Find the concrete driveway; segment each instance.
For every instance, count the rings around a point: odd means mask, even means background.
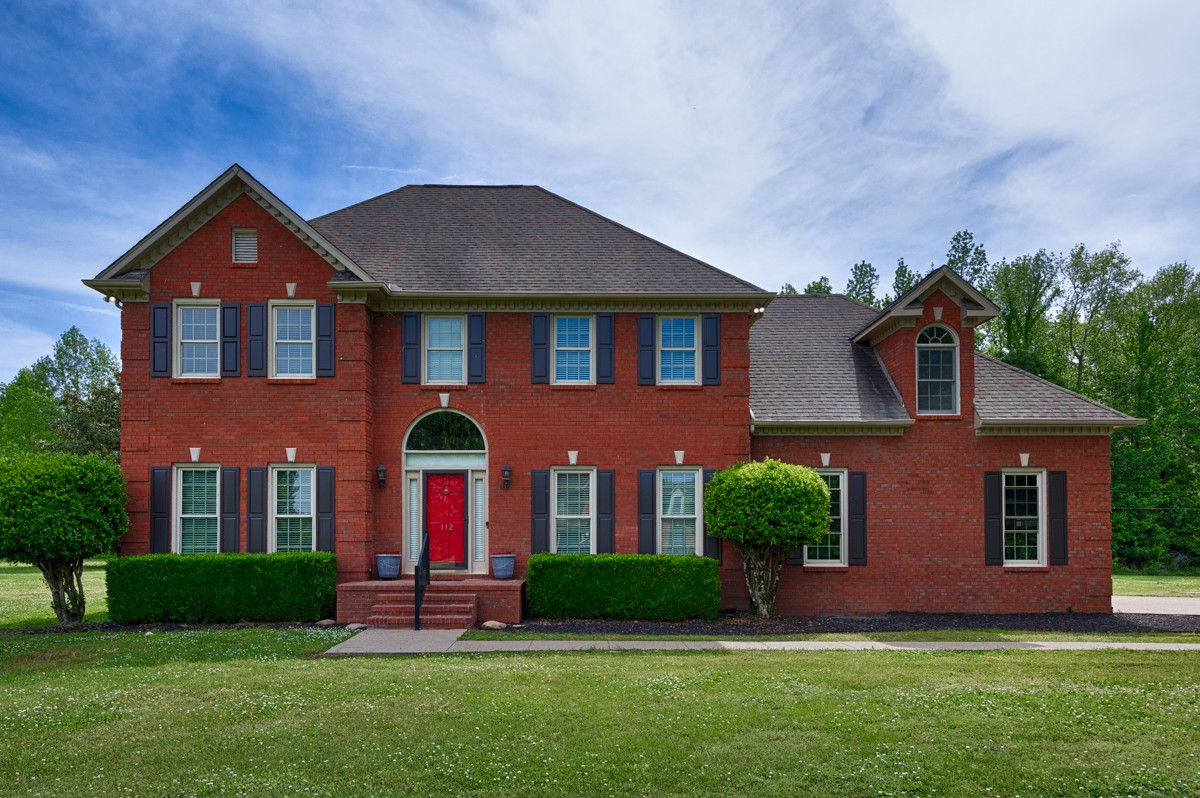
[[[1200,598],[1168,597],[1120,596],[1114,595],[1112,599],[1114,612],[1118,613],[1141,614],[1195,615],[1200,615]]]

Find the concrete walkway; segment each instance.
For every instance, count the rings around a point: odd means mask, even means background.
[[[1196,615],[1200,615],[1200,597],[1156,597],[1134,596],[1113,596],[1112,600],[1114,613],[1143,614]]]
[[[879,650],[958,651],[1018,649],[1031,650],[1095,650],[1102,649],[1200,651],[1200,644],[1090,641],[1080,642],[939,642],[821,641],[666,641],[644,640],[540,640],[480,641],[459,639],[465,630],[397,630],[367,629],[327,651],[326,655],[411,654],[599,650],[670,650],[674,651],[719,650],[813,651],[836,650]]]

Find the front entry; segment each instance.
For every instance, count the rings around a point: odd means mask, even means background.
[[[430,564],[434,567],[461,569],[466,568],[467,534],[466,471],[441,472],[426,471],[424,475],[425,481],[425,530],[429,535]]]

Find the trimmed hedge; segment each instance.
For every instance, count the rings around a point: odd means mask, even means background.
[[[203,554],[189,555],[155,554],[112,558],[106,565],[109,616],[121,623],[179,622],[192,623],[278,622],[283,621],[311,622],[332,616],[336,592],[337,567],[335,554],[320,552],[266,554]]]
[[[657,620],[681,620],[689,618],[715,618],[718,612],[721,586],[716,559],[691,555],[583,554],[543,554],[532,555],[528,560],[527,580],[528,602],[531,615],[558,618],[603,618]]]

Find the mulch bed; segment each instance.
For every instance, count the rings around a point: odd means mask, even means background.
[[[530,619],[518,627],[509,626],[511,631],[571,634],[700,635],[736,637],[803,634],[810,633],[860,633],[963,629],[996,629],[1017,631],[1127,633],[1146,632],[1200,632],[1200,615],[1104,614],[1055,613],[1039,614],[979,614],[897,613],[869,616],[817,616],[760,618],[744,612],[727,612],[712,620],[700,619],[676,622],[630,621],[599,619],[584,620]]]

